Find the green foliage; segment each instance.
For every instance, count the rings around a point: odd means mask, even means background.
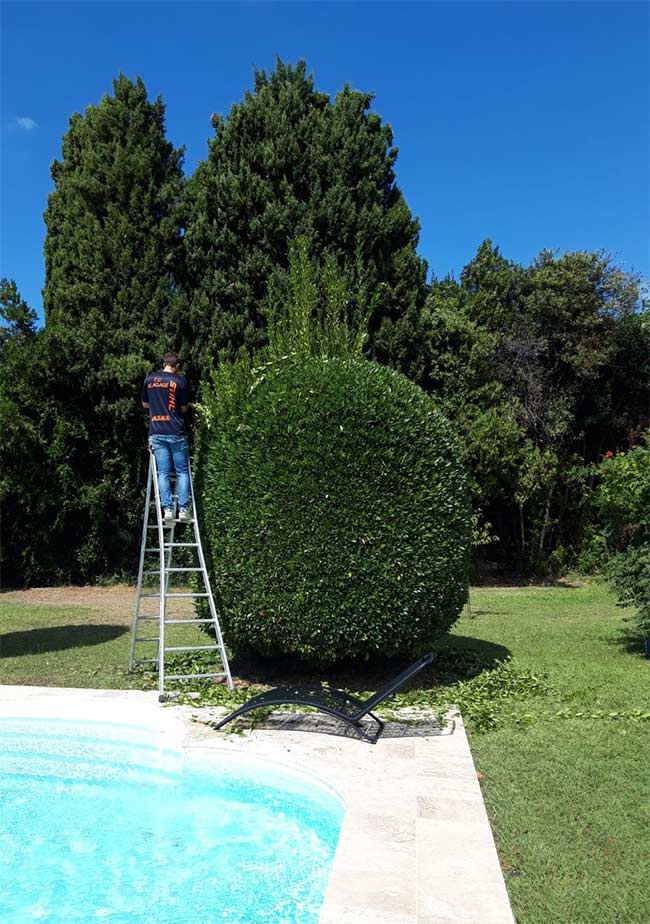
[[[272,73],[256,72],[254,90],[232,107],[226,119],[213,115],[214,138],[210,140],[207,160],[200,163],[190,183],[187,196],[186,273],[184,285],[191,302],[188,313],[176,318],[181,338],[196,352],[196,362],[204,376],[208,376],[214,358],[224,348],[233,353],[242,345],[253,347],[265,343],[265,305],[269,279],[280,269],[286,271],[290,241],[299,235],[307,238],[310,255],[331,255],[348,280],[348,291],[354,293],[347,309],[356,328],[363,308],[354,304],[355,294],[374,293],[369,350],[387,360],[391,355],[397,322],[423,301],[426,266],[416,253],[418,222],[414,220],[396,183],[394,168],[397,156],[391,129],[371,109],[372,96],[346,87],[333,100],[316,90],[303,61],[294,67],[278,61]]]
[[[210,425],[206,441],[203,507],[205,529],[210,535],[214,580],[219,590],[228,640],[236,650],[247,647],[264,654],[293,652],[322,663],[341,657],[419,652],[453,623],[464,603],[469,526],[462,471],[446,423],[427,396],[401,376],[379,366],[346,359],[309,359],[299,364],[287,359],[258,372],[235,427],[205,395],[204,400]]]
[[[12,343],[21,343],[31,338],[35,334],[36,314],[21,297],[14,280],[4,278],[0,280],[0,320],[2,324],[0,328],[0,355],[5,362],[7,358],[6,354]]]
[[[39,581],[56,570],[57,549],[51,547],[48,536],[33,528],[36,517],[51,521],[56,517],[56,502],[43,488],[43,473],[48,469],[47,416],[43,384],[48,372],[44,333],[37,331],[35,325],[36,315],[22,299],[13,281],[2,279],[0,283],[0,361],[4,370],[0,382],[0,418],[2,422],[2,439],[0,443],[0,495],[2,538],[0,545],[1,579],[2,586],[21,584],[25,579]]]
[[[72,118],[63,142],[62,159],[51,166],[55,189],[50,195],[45,217],[47,227],[44,302],[46,321],[44,373],[34,382],[48,411],[41,446],[56,502],[54,511],[25,510],[31,532],[42,542],[47,535],[60,563],[49,579],[83,580],[114,572],[133,574],[137,559],[137,535],[141,522],[141,488],[146,467],[144,416],[138,400],[142,380],[169,347],[167,316],[176,298],[172,276],[177,268],[181,244],[179,202],[182,186],[181,154],[165,138],[163,101],[149,102],[141,80],[133,83],[121,75],[114,83],[114,94]],[[15,575],[16,580],[34,580],[33,571]]]
[[[612,552],[643,544],[650,540],[650,430],[645,432],[639,445],[628,452],[610,453],[606,454],[599,468],[600,482],[596,495],[595,505],[606,536],[608,546]]]
[[[297,237],[289,246],[288,271],[276,270],[269,282],[266,309],[268,345],[258,354],[258,358],[276,362],[291,354],[295,359],[349,357],[362,358],[362,350],[368,335],[368,326],[377,297],[376,292],[368,304],[367,292],[359,290],[352,299],[353,282],[340,271],[334,257],[330,253],[323,256],[321,268],[316,260],[310,259],[308,241],[305,237]]]
[[[644,545],[637,547],[632,547],[623,552],[618,553],[612,560],[609,567],[609,573],[615,590],[622,605],[636,607],[636,623],[646,638],[650,637],[650,541]]]
[[[495,728],[510,720],[513,714],[512,709],[531,699],[546,696],[551,692],[548,678],[542,673],[538,673],[518,667],[508,660],[503,660],[465,680],[459,680],[443,687],[425,689],[397,694],[386,708],[392,713],[404,707],[418,707],[441,718],[452,708],[457,708],[473,731],[482,732]],[[466,651],[460,653],[462,672],[462,661],[468,656]],[[446,648],[442,655],[449,654]]]
[[[603,460],[600,469],[601,480],[597,491],[595,504],[599,514],[606,543],[612,555],[608,570],[621,604],[637,607],[637,623],[646,636],[650,636],[650,431],[646,431],[640,444],[627,453],[608,454]]]
[[[222,362],[214,377],[212,390],[204,390],[202,412],[205,425],[201,482],[203,516],[229,644],[237,650],[248,648],[264,654],[294,653],[322,664],[345,657],[419,652],[454,622],[464,603],[470,526],[463,472],[447,424],[431,400],[417,386],[395,372],[357,358],[361,335],[334,334],[337,307],[327,295],[334,278],[323,273],[322,301],[315,273],[299,244],[294,248],[286,313],[271,312],[270,343],[261,366],[253,366],[244,352],[232,367]]]
[[[417,359],[407,372],[442,400],[446,413],[460,432],[478,522],[490,522],[499,544],[490,543],[490,557],[516,564],[516,570],[544,575],[574,564],[582,536],[588,532],[594,516],[590,498],[593,488],[592,465],[606,446],[636,439],[646,417],[649,352],[644,343],[643,313],[638,313],[639,279],[624,272],[604,253],[568,253],[558,257],[545,250],[527,269],[508,261],[486,240],[461,275],[460,285],[451,279],[433,282],[419,323]]]

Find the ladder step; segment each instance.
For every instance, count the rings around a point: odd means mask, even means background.
[[[168,593],[163,595],[168,599],[171,598],[179,598],[183,597],[187,598],[208,597],[209,593],[196,593],[188,592],[186,593]],[[143,598],[160,598],[160,593],[147,593],[139,595]]]
[[[138,642],[158,642],[160,641],[159,637],[136,637],[135,641]]]
[[[158,658],[154,658],[150,659],[134,659],[134,664],[142,664],[153,663],[157,664],[158,662]]]
[[[174,518],[170,519],[164,519],[161,526],[165,529],[168,529],[178,523],[193,524],[197,521],[193,520],[195,519],[181,520],[178,518]],[[159,529],[158,524],[156,524],[147,526],[147,529]]]
[[[196,651],[219,650],[216,644],[212,645],[194,646],[179,646],[165,647],[164,652],[183,652]]]
[[[201,572],[203,569],[200,567],[172,567],[164,569],[166,573],[177,572]],[[143,575],[147,575],[160,574],[160,569],[147,569],[143,571]]]
[[[171,619],[165,620],[165,625],[178,625],[185,624],[189,625],[206,624],[214,624],[214,620],[211,618],[198,618],[196,619]],[[160,617],[149,617],[158,619]]]
[[[193,679],[215,677],[227,677],[226,673],[222,672],[216,673],[206,673],[184,674],[165,674],[165,679],[171,680],[178,679]]]
[[[175,542],[171,543],[165,543],[163,547],[165,551],[171,548],[179,548],[194,547],[198,547],[198,543],[182,543]],[[146,547],[145,552],[153,552],[160,553],[160,547]]]

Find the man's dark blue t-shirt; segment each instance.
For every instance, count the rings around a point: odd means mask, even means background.
[[[150,404],[149,435],[168,435],[181,436],[185,435],[185,422],[181,407],[188,404],[186,378],[163,370],[149,374],[145,379],[140,400]]]

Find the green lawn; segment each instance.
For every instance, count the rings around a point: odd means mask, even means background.
[[[633,649],[628,628],[611,595],[600,585],[572,588],[501,590],[476,590],[472,595],[474,619],[462,618],[454,633],[501,644],[510,651],[515,666],[546,674],[551,692],[528,702],[508,706],[511,713],[531,713],[531,724],[518,727],[507,719],[493,730],[479,734],[470,732],[470,741],[518,924],[647,924],[650,920],[649,877],[650,865],[650,721],[635,716],[635,709],[647,717],[650,706],[650,662]],[[573,717],[554,719],[556,711]],[[579,712],[599,718],[578,717]]]
[[[518,924],[649,924],[648,882],[650,860],[650,661],[644,659],[610,593],[601,585],[505,589],[479,589],[472,592],[472,618],[464,616],[456,626],[438,665],[437,677],[450,685],[448,695],[466,696],[470,741]],[[129,654],[128,614],[112,615],[99,607],[85,608],[22,603],[18,594],[0,596],[0,682],[96,687],[151,686],[151,680],[129,677],[125,669]],[[472,726],[474,703],[486,695],[485,672],[457,687],[453,683],[510,654],[512,671],[504,676],[505,698],[494,700],[493,727],[480,732]],[[431,687],[431,679],[403,696],[404,701],[440,700],[440,687]]]
[[[145,679],[129,675],[127,671],[130,645],[129,625],[126,619],[101,613],[93,608],[26,604],[15,602],[16,594],[0,596],[0,683],[97,688],[145,688],[152,685]]]

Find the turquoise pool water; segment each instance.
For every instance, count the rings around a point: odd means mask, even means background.
[[[155,734],[133,727],[94,723],[0,718],[0,922],[9,924],[317,924],[343,815],[343,806],[335,794],[306,777],[270,764],[263,765],[203,750],[188,758],[188,752],[159,748]]]

